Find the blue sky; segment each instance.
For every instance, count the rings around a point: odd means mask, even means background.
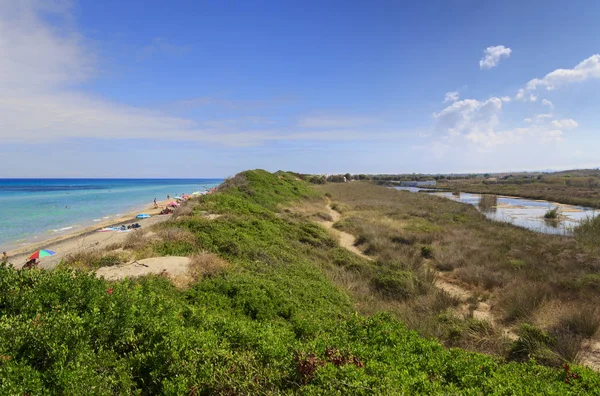
[[[598,167],[600,84],[600,33],[596,19],[600,12],[600,1],[421,1],[416,4],[394,1],[182,1],[0,0],[0,177],[226,177],[248,168],[282,169],[310,173],[481,172]]]

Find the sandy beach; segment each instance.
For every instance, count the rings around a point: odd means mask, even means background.
[[[29,255],[38,250],[43,249],[48,249],[56,252],[55,256],[41,258],[39,268],[51,269],[57,266],[63,258],[67,256],[83,249],[97,249],[102,248],[114,243],[123,241],[129,234],[128,232],[97,232],[97,230],[107,227],[126,225],[137,223],[146,228],[158,223],[163,222],[171,218],[171,215],[159,215],[160,211],[172,200],[165,200],[158,202],[158,208],[154,208],[153,203],[114,219],[112,219],[89,226],[58,237],[38,242],[33,242],[25,246],[7,252],[11,264],[17,268],[21,268],[26,262]],[[152,217],[145,219],[136,219],[136,215],[140,213],[147,213]]]

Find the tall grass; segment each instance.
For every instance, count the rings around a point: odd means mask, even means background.
[[[600,246],[600,215],[595,217],[588,217],[581,222],[578,226],[574,228],[574,235],[577,241],[584,245],[589,246]]]
[[[478,206],[480,209],[484,211],[488,211],[494,209],[497,205],[498,198],[497,195],[483,194],[480,199]]]
[[[488,220],[473,207],[435,196],[405,193],[365,183],[356,182],[347,184],[332,184],[319,187],[320,191],[329,193],[339,205],[345,205],[343,217],[335,226],[355,236],[357,245],[374,259],[381,269],[411,272],[415,278],[420,278],[420,269],[426,267],[445,272],[444,276],[485,299],[489,299],[495,321],[498,325],[511,327],[530,322],[546,331],[551,331],[554,314],[544,308],[547,301],[571,301],[582,306],[590,302],[600,304],[598,295],[600,264],[592,253],[584,250],[570,237],[541,234]],[[458,321],[435,322],[430,313],[435,309],[409,303],[417,299],[429,302],[432,291],[412,288],[406,278],[392,279],[368,266],[370,272],[362,276],[371,287],[369,296],[361,295],[357,300],[370,302],[371,307],[380,306],[395,313],[413,328],[428,336],[436,336],[449,345],[477,349],[479,344],[470,338],[467,323]],[[567,344],[558,334],[556,344],[549,351],[555,355],[573,356],[569,349],[575,348],[578,343]],[[497,353],[501,353],[502,342],[488,344],[498,346]],[[488,202],[494,204],[492,196]],[[482,343],[481,350],[486,350]]]

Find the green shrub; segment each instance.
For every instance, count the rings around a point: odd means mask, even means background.
[[[425,258],[433,258],[434,256],[434,251],[432,246],[422,246],[421,249],[421,256]]]
[[[555,343],[555,339],[547,333],[536,327],[527,323],[522,323],[518,332],[519,337],[513,344],[510,354],[511,358],[520,361],[532,359],[547,362],[555,362],[556,358],[551,350],[549,346]]]
[[[383,273],[378,275],[373,278],[372,283],[374,289],[387,298],[398,300],[404,300],[410,298],[415,294],[416,284],[417,281],[412,273],[408,272],[397,272],[395,273]]]
[[[550,209],[544,214],[544,218],[548,220],[554,220],[558,219],[559,215],[559,208],[557,207]]]

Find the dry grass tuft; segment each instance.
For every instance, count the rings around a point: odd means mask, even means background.
[[[227,270],[230,266],[229,262],[216,255],[206,252],[201,252],[190,257],[189,272],[192,277],[197,281],[203,278],[218,276]]]
[[[497,195],[495,195],[483,194],[478,204],[478,206],[480,209],[485,211],[493,209],[497,204],[498,199]]]
[[[505,319],[508,321],[513,321],[518,319],[525,320],[530,318],[536,310],[548,297],[548,291],[544,285],[532,283],[528,284],[514,281],[511,285],[507,286],[508,290],[501,298],[500,303],[505,312]]]
[[[580,307],[574,307],[567,312],[560,318],[558,323],[555,328],[555,329],[583,337],[590,338],[594,336],[600,327],[600,311],[596,306],[590,305]]]
[[[192,232],[188,230],[180,228],[174,227],[168,227],[170,228],[165,228],[158,231],[157,232],[158,237],[164,240],[167,240],[173,242],[181,242],[188,243],[192,245],[196,244],[196,238]]]
[[[128,234],[125,240],[122,245],[123,249],[134,250],[141,249],[148,244],[148,239],[145,238],[145,234],[147,233],[145,229],[136,229]]]
[[[91,249],[83,250],[67,255],[61,265],[86,270],[95,270],[102,267],[118,265],[122,263],[127,262],[129,258],[129,254],[125,252],[107,252],[103,250]]]

